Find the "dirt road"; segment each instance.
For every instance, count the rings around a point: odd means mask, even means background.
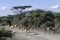
[[[14,33],[15,31],[15,34],[13,35],[16,35],[11,38],[13,39],[7,39],[10,40],[60,40],[60,35],[56,34],[50,34],[46,33],[46,34],[43,32],[39,31],[31,30],[31,32],[27,33],[29,32],[21,32],[20,30],[16,29],[12,29]]]

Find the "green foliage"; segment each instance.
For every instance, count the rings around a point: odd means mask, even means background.
[[[57,30],[56,28],[59,28],[59,25],[60,25],[60,13],[57,12],[47,11],[41,9],[31,10],[31,11],[24,11],[22,13],[20,13],[22,10],[20,10],[20,9],[23,9],[24,10],[25,8],[30,8],[31,6],[15,6],[13,7],[14,10],[17,10],[18,13],[20,14],[15,14],[15,15],[8,15],[7,17],[0,17],[0,22],[1,20],[11,20],[12,24],[16,24],[19,25],[18,27],[22,27],[23,26],[24,27],[28,26],[28,27],[33,28],[34,26],[35,28],[41,28],[41,26],[45,28],[45,27],[48,27],[48,26],[54,27]],[[21,24],[22,26],[20,26]],[[58,26],[56,26],[57,24]],[[21,8],[19,9],[19,8]],[[29,14],[27,15],[27,14]],[[59,25],[58,24],[59,24]]]
[[[41,28],[41,26],[41,25],[45,25],[43,26],[42,27],[46,28],[44,27],[50,27],[51,25],[52,29],[55,25],[55,23],[54,19],[55,21],[54,17],[53,12],[49,11],[37,10],[33,10],[35,11],[30,12],[30,15],[26,17],[24,17],[24,18],[20,20],[20,24],[24,25],[25,28],[28,24],[28,27],[33,28]]]
[[[12,31],[8,30],[6,30],[2,27],[0,27],[0,40],[6,40],[7,38],[11,38],[13,35]]]

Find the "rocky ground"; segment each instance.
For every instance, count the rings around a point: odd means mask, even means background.
[[[11,29],[12,31],[15,32],[14,36],[13,37],[6,40],[60,40],[60,35],[59,34],[53,34],[53,33],[51,33],[49,34],[49,33],[46,33],[46,34],[43,32],[42,31],[32,30],[30,32],[21,32],[21,30],[18,29],[19,28]],[[10,28],[9,28],[10,29]]]

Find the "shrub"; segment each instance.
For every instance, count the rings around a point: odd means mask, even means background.
[[[12,38],[13,34],[12,31],[8,30],[6,30],[2,27],[0,27],[0,40],[6,40],[8,38]]]

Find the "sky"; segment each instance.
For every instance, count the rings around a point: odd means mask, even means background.
[[[53,11],[60,12],[60,0],[0,0],[0,16],[3,16],[15,14],[16,13],[13,13],[11,9],[13,8],[11,7],[18,6],[22,6],[29,5],[33,7],[28,10],[36,9],[40,9],[49,10]]]

